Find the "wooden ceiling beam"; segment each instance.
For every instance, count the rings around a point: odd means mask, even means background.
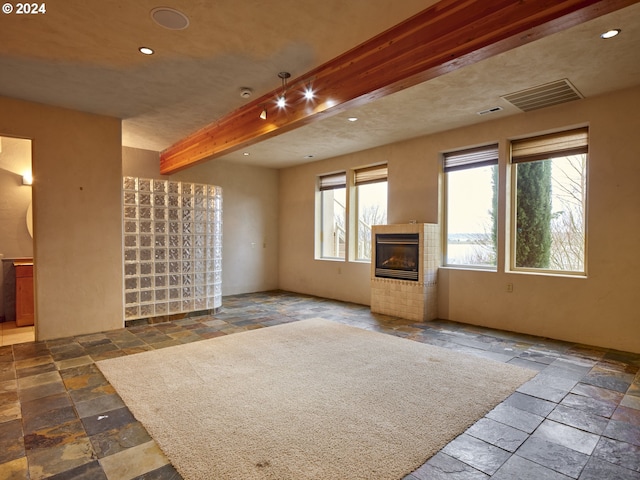
[[[442,0],[427,9],[328,62],[296,78],[287,81],[286,107],[278,108],[274,101],[282,92],[281,86],[179,141],[160,154],[160,173],[168,174],[226,154],[310,123],[375,100],[457,69],[638,2],[640,0]],[[316,93],[314,100],[305,100],[302,90],[310,85]],[[269,112],[266,121],[258,117],[265,106]]]

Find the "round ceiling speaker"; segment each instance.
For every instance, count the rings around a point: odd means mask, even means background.
[[[156,23],[162,27],[172,30],[181,30],[186,29],[189,25],[189,19],[186,15],[179,11],[168,7],[158,7],[151,10],[150,14],[155,23]]]

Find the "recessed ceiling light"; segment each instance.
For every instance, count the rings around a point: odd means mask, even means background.
[[[621,33],[621,30],[619,29],[612,29],[605,32],[600,35],[601,38],[606,39],[612,38],[616,36]]]
[[[243,152],[243,156],[250,156],[250,153],[248,152]]]
[[[141,47],[137,50],[139,50],[139,52],[145,55],[150,55],[154,54],[154,50],[148,47]]]
[[[309,159],[314,158],[314,155],[305,155],[304,157],[305,159]]]
[[[356,117],[350,117],[349,116],[348,121],[353,122],[357,121],[359,119]]]
[[[152,9],[150,13],[151,17],[158,25],[171,30],[181,30],[186,29],[189,25],[189,19],[186,15],[179,11],[168,7],[159,7]]]

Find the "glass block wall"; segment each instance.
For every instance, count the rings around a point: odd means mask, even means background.
[[[219,308],[222,301],[222,188],[216,186],[163,180],[123,177],[124,236],[124,267],[125,283],[124,288],[125,320],[145,318]]]

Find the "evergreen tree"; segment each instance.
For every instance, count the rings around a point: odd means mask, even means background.
[[[516,263],[517,267],[540,268],[548,268],[550,260],[551,234],[550,230],[551,214],[551,161],[537,161],[517,164],[517,227],[516,250]]]

